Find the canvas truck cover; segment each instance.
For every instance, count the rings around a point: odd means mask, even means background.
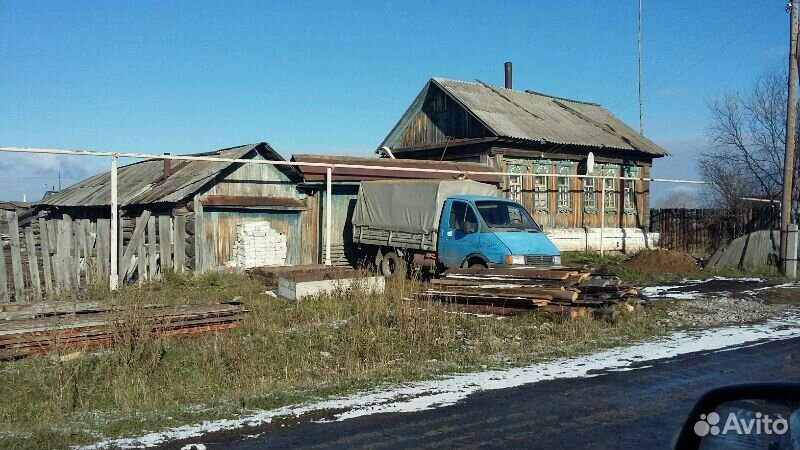
[[[389,180],[385,181],[367,181],[361,182],[356,205],[352,221],[354,226],[366,226],[379,229],[401,232],[428,234],[437,231],[444,201],[450,196],[463,195],[497,196],[498,192],[495,186],[470,180]]]

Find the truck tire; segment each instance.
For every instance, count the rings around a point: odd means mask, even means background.
[[[393,251],[390,251],[384,254],[380,266],[380,270],[383,276],[390,278],[397,278],[405,276],[407,270],[405,261],[401,258]]]

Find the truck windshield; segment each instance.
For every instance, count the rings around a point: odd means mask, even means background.
[[[512,202],[496,201],[477,201],[475,204],[482,218],[489,227],[496,228],[509,228],[517,230],[540,231],[539,227],[524,208],[520,205]]]

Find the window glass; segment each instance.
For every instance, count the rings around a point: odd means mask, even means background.
[[[596,209],[597,205],[596,194],[596,178],[583,178],[584,194],[584,208],[589,209]]]
[[[467,205],[465,205],[466,212],[463,231],[468,234],[477,232],[478,228],[478,223],[477,218],[473,209]]]
[[[604,178],[605,202],[605,208],[608,210],[612,210],[616,208],[617,204],[617,179],[618,175],[616,167],[610,167],[605,169],[604,170],[604,175],[608,178]]]
[[[488,227],[496,228],[505,228],[522,229],[535,231],[539,231],[538,226],[525,209],[520,205],[508,202],[492,201],[477,201],[476,205],[479,213]]]
[[[533,204],[534,210],[548,210],[548,181],[549,177],[543,176],[534,176],[534,183]],[[536,174],[549,174],[549,166],[547,165],[538,164],[536,167]]]
[[[571,208],[570,178],[569,177],[558,177],[558,208]],[[559,168],[559,175],[566,174],[570,174],[571,168],[566,166]]]
[[[451,229],[463,229],[465,214],[466,216],[466,204],[463,202],[453,202],[450,212],[449,225]]]

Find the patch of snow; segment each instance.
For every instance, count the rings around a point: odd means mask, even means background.
[[[707,279],[684,279],[679,282],[686,284],[698,284],[707,283],[711,281],[724,281],[747,282],[765,282],[766,280],[762,278],[754,277],[738,277],[740,278],[734,277],[715,276]]]
[[[680,300],[695,300],[703,297],[702,293],[698,291],[680,292],[674,292],[675,289],[684,288],[687,286],[677,285],[668,285],[666,286],[654,286],[641,289],[640,292],[643,296],[653,298],[664,298]]]
[[[208,421],[145,434],[139,437],[103,441],[83,448],[87,449],[149,447],[175,440],[190,439],[209,433],[267,424],[280,417],[298,417],[309,412],[331,410],[344,410],[325,419],[340,421],[376,413],[411,412],[452,405],[479,391],[503,389],[554,379],[595,377],[612,370],[630,370],[641,367],[640,363],[675,357],[696,352],[723,351],[779,340],[800,337],[800,314],[793,312],[761,324],[675,332],[665,337],[627,347],[614,348],[585,356],[558,359],[525,367],[460,374],[434,380],[404,384],[397,387],[368,391],[306,404],[253,412],[247,416],[234,419]]]

